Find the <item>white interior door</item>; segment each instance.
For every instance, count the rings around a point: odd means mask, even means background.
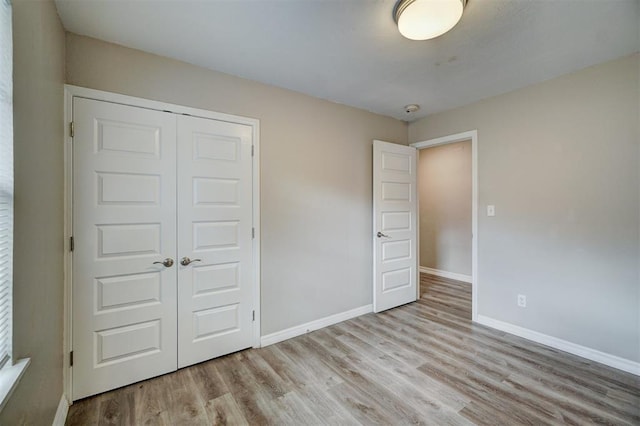
[[[180,260],[178,267],[178,367],[182,367],[236,351],[252,346],[252,164],[252,130],[251,126],[186,116],[178,116],[178,138],[180,142],[178,153],[178,250]]]
[[[374,287],[373,291],[374,311],[378,312],[415,301],[417,297],[417,187],[417,152],[415,148],[375,140],[373,146],[373,207]]]
[[[73,257],[73,400],[175,370],[177,361],[176,334],[176,265],[157,263],[176,258],[176,120],[174,114],[79,98],[75,98],[73,103],[75,135],[73,141],[73,195],[73,233],[75,245]]]

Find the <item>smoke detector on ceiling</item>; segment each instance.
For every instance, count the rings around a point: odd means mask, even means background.
[[[414,113],[420,109],[420,106],[416,104],[409,104],[404,107],[404,110],[407,115]]]

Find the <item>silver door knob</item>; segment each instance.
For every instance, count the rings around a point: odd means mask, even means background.
[[[162,261],[157,261],[152,263],[155,264],[161,264],[166,267],[168,268],[174,265],[174,260],[170,258],[167,258]]]
[[[191,259],[188,257],[183,257],[180,262],[182,266],[188,266],[190,263],[195,262],[199,262],[202,260],[200,259]]]
[[[377,233],[377,237],[380,238],[384,237],[385,238],[391,238],[391,237],[379,231]]]

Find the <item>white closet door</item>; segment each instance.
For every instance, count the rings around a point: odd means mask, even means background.
[[[251,156],[252,132],[251,126],[186,116],[178,116],[178,129],[178,244],[179,261],[178,270],[178,364],[179,368],[249,347],[252,343],[252,164]],[[186,257],[192,262],[187,264]]]
[[[164,266],[160,261],[176,258],[176,118],[172,114],[75,97],[73,106],[75,133],[73,142],[74,182],[73,232],[75,243],[73,258],[73,396],[74,400],[175,370],[177,363],[176,332],[176,286],[177,264]]]

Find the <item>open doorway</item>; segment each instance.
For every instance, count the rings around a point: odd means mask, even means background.
[[[435,291],[450,293],[471,299],[471,318],[474,322],[477,317],[477,292],[478,288],[477,271],[477,131],[471,131],[412,144],[418,151],[418,234],[419,240],[418,261],[421,278],[418,282],[418,298],[422,297],[422,292],[431,288]],[[453,297],[451,302],[454,306],[456,301]]]

